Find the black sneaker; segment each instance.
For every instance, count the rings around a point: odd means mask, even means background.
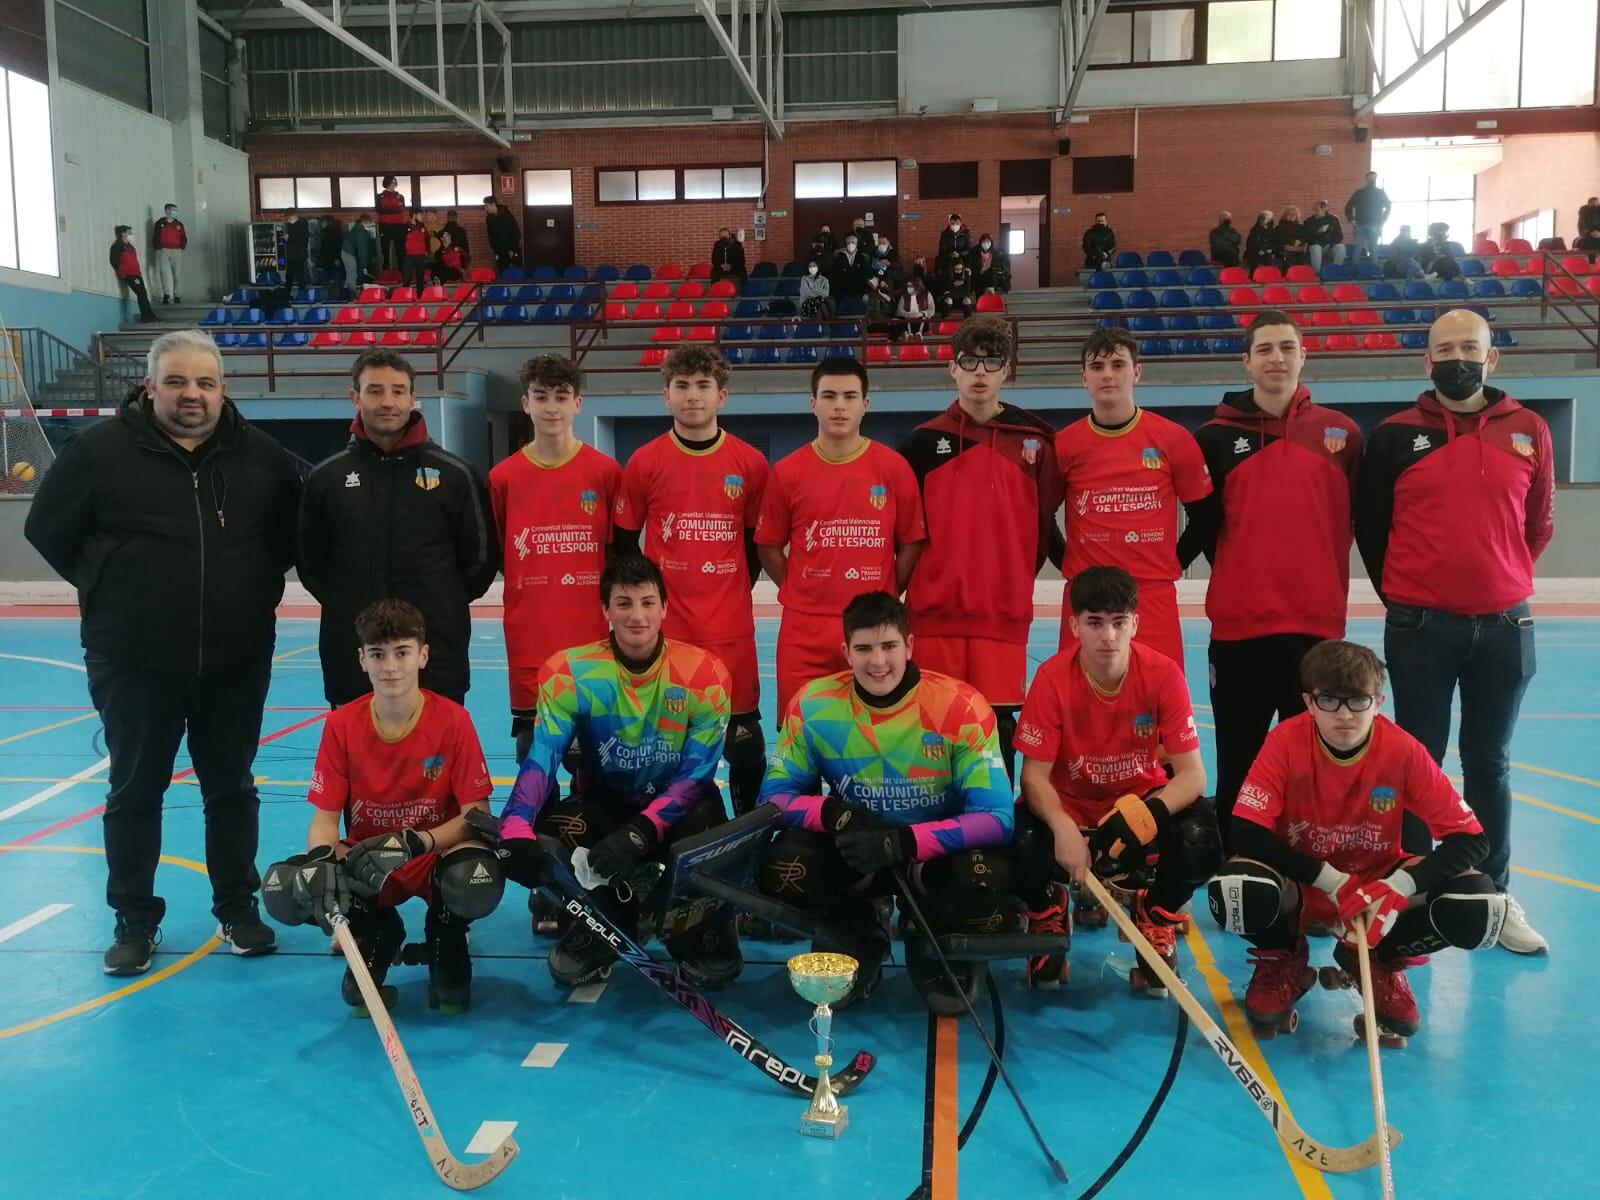
[[[113,943],[105,953],[103,960],[103,973],[115,976],[132,976],[142,974],[149,969],[154,949],[161,939],[159,926],[128,920],[118,916]]]
[[[237,956],[254,957],[273,953],[277,949],[274,931],[262,922],[254,907],[219,923],[217,935],[230,945],[232,953]]]

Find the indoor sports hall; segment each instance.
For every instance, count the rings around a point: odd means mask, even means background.
[[[377,0],[14,0],[0,12],[0,1073],[12,1145],[0,1196],[24,1198],[284,1198],[368,1190],[411,1199],[478,1184],[490,1197],[993,1197],[1580,1197],[1599,1036],[1583,1016],[1600,834],[1600,12],[1598,0],[878,0]],[[1300,385],[1342,422],[1306,436],[1336,458],[1350,433],[1368,452],[1449,384],[1439,329],[1482,328],[1470,359],[1539,434],[1479,452],[1462,491],[1430,501],[1439,620],[1469,613],[1475,638],[1514,635],[1526,687],[1510,738],[1510,866],[1505,891],[1547,952],[1442,949],[1408,972],[1422,1026],[1399,1045],[1368,1047],[1360,989],[1309,987],[1293,1032],[1271,1036],[1245,1013],[1251,947],[1214,920],[1201,887],[1175,937],[1180,992],[1158,999],[1132,986],[1140,961],[1115,924],[1074,930],[1060,988],[1033,988],[1021,954],[989,960],[969,1012],[932,1016],[897,933],[876,991],[832,1015],[833,1070],[849,1119],[837,1138],[801,1136],[817,1041],[787,961],[810,946],[748,921],[738,981],[700,994],[662,948],[576,988],[557,986],[521,884],[471,927],[471,1008],[448,1016],[431,1004],[429,967],[400,956],[387,1017],[346,1003],[338,942],[313,924],[275,925],[276,953],[240,957],[214,917],[201,789],[187,744],[172,762],[154,886],[167,904],[146,970],[108,974],[107,719],[89,692],[107,642],[144,662],[197,636],[175,579],[154,560],[131,569],[145,596],[95,604],[95,577],[66,581],[38,549],[44,509],[126,532],[94,569],[126,572],[159,507],[158,488],[78,473],[92,430],[134,420],[187,451],[155,417],[153,341],[181,329],[210,337],[235,421],[280,447],[292,499],[365,428],[352,364],[375,349],[397,354],[434,451],[472,478],[543,445],[522,365],[553,354],[582,372],[572,436],[622,467],[671,428],[661,368],[680,346],[713,349],[732,372],[714,423],[773,465],[822,442],[812,368],[848,356],[871,375],[862,435],[889,449],[967,398],[957,381],[977,373],[1056,432],[1101,411],[1083,359],[1086,342],[1125,330],[1138,407],[1202,438],[1226,392],[1265,395],[1249,326],[1265,310],[1296,328]],[[326,518],[300,519],[277,621],[254,761],[260,870],[303,849],[329,698],[305,548]],[[518,776],[505,585],[498,576],[470,605],[467,702],[500,813]],[[1217,780],[1217,595],[1208,554],[1175,580],[1183,669],[1210,793]],[[1397,611],[1342,528],[1345,637],[1391,660]],[[779,746],[780,600],[769,570],[750,591],[765,750]],[[1238,600],[1318,589],[1297,571],[1315,532],[1288,506]],[[240,535],[252,483],[193,468],[202,547]],[[1057,654],[1067,590],[1057,557],[1034,580],[1025,677]],[[1464,569],[1509,537],[1533,560],[1531,582],[1504,603],[1450,606],[1484,582]],[[1554,493],[1521,523],[1491,528],[1477,504],[1509,470],[1543,472]],[[1004,541],[998,483],[959,513],[962,536]],[[277,587],[231,565],[203,578],[237,607]],[[975,316],[1007,330],[997,374],[961,338]],[[364,530],[371,545],[430,536],[408,515]],[[1069,478],[1051,520],[1070,548],[1081,510]],[[1460,706],[1455,702],[1442,773],[1463,787]],[[419,468],[406,505],[438,501],[449,484]],[[1309,967],[1332,965],[1336,938],[1312,931]],[[1489,445],[1480,426],[1443,424],[1440,439]],[[400,908],[411,944],[425,938],[421,901]],[[1265,423],[1219,452],[1265,450]],[[334,490],[345,514],[361,482],[354,470]],[[1395,453],[1436,451],[1424,430]]]

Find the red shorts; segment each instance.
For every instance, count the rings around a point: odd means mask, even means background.
[[[738,715],[756,712],[760,705],[760,686],[754,632],[739,639],[724,642],[694,641],[694,645],[720,659],[729,672],[732,686],[730,698],[732,715]]]
[[[914,640],[913,657],[919,667],[955,677],[973,686],[995,707],[1020,707],[1024,698],[1027,658],[1025,645],[979,637],[956,637],[917,635]]]
[[[786,609],[782,615],[776,650],[778,705],[777,718],[781,724],[790,702],[801,688],[812,680],[846,669],[849,665],[844,655],[842,624],[840,616],[822,616]]]
[[[1138,605],[1139,627],[1136,638],[1140,643],[1165,655],[1174,661],[1181,673],[1184,669],[1184,647],[1174,582],[1142,581],[1138,583]],[[1064,598],[1059,647],[1063,652],[1076,644],[1069,625],[1070,607]]]
[[[437,852],[430,851],[408,861],[391,872],[385,879],[377,897],[368,902],[377,907],[396,907],[413,898],[431,899],[431,879],[438,857]],[[346,840],[345,845],[349,847],[355,844]]]

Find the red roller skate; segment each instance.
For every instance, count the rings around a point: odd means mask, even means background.
[[[1066,886],[1060,882],[1050,884],[1049,901],[1040,911],[1026,913],[1028,933],[1051,934],[1067,933],[1070,939],[1072,920],[1069,911],[1070,900]],[[1048,990],[1057,989],[1068,980],[1070,965],[1065,954],[1048,954],[1027,959],[1027,981],[1029,987]]]
[[[1075,886],[1072,890],[1073,902],[1072,924],[1075,929],[1104,929],[1110,920],[1107,910],[1085,891]]]
[[[1422,965],[1428,961],[1426,957],[1412,957],[1381,961],[1372,954],[1371,966],[1374,1006],[1378,1024],[1379,1045],[1387,1049],[1404,1048],[1409,1037],[1417,1034],[1421,1024],[1420,1012],[1405,974],[1406,968]],[[1360,993],[1359,965],[1355,948],[1341,941],[1333,948],[1336,965],[1320,968],[1319,977],[1322,987],[1331,991],[1348,987]],[[1365,1040],[1364,1013],[1358,1013],[1353,1021],[1356,1036]]]
[[[1146,890],[1140,890],[1135,897],[1132,914],[1137,928],[1171,971],[1177,974],[1176,938],[1184,923],[1183,914],[1148,903]],[[1138,965],[1133,968],[1128,977],[1133,990],[1158,998],[1169,996],[1169,989],[1140,952]]]
[[[1258,1036],[1266,1039],[1293,1032],[1297,1026],[1299,1015],[1295,1005],[1317,980],[1317,973],[1309,965],[1309,945],[1303,936],[1291,949],[1272,949],[1252,948],[1248,955],[1253,964],[1253,972],[1247,987],[1244,1005],[1247,1017]]]

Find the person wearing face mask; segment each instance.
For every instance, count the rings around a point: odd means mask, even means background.
[[[824,223],[813,236],[810,243],[810,257],[815,258],[819,263],[830,264],[839,247],[839,242],[833,233],[829,224]]]
[[[940,264],[948,263],[952,254],[965,258],[971,250],[973,239],[970,229],[964,222],[959,213],[951,213],[946,226],[940,233],[937,255],[935,261]]]
[[[898,332],[892,321],[896,304],[896,297],[885,279],[876,275],[869,277],[865,296],[867,327],[869,334],[885,335],[898,339]]]
[[[1433,385],[1411,407],[1388,418],[1374,432],[1358,476],[1354,509],[1355,536],[1363,560],[1386,609],[1384,648],[1392,678],[1396,721],[1440,763],[1451,742],[1452,703],[1459,687],[1461,716],[1458,736],[1464,799],[1482,823],[1491,849],[1481,868],[1501,894],[1506,892],[1510,857],[1510,744],[1522,699],[1535,670],[1534,622],[1529,607],[1535,563],[1554,535],[1553,449],[1546,421],[1485,381],[1499,364],[1487,324],[1479,314],[1456,308],[1432,322],[1424,363]],[[1529,923],[1519,903],[1510,896],[1498,944],[1520,954],[1544,953],[1549,944]],[[1406,849],[1426,853],[1425,832],[1408,823]]]
[[[351,293],[359,290],[363,283],[370,279],[377,251],[377,240],[376,225],[370,213],[362,213],[357,222],[350,227],[341,245],[341,262],[344,270],[346,287]]]
[[[747,278],[745,255],[742,243],[734,236],[727,226],[718,230],[718,237],[712,248],[710,259],[712,270],[710,278],[713,283],[723,279],[733,279],[742,287]]]
[[[814,259],[807,264],[807,274],[800,279],[800,314],[808,320],[826,320],[831,318],[833,309],[830,298],[831,286],[828,277],[821,273],[819,263]]]
[[[991,234],[984,232],[971,256],[971,271],[975,287],[981,293],[1008,293],[1011,286],[1011,264],[1009,254],[996,244]]]
[[[1275,264],[1276,238],[1274,216],[1270,210],[1264,210],[1259,213],[1246,238],[1243,260],[1246,269],[1253,272],[1259,266]]]
[[[887,235],[879,234],[872,247],[872,251],[875,262],[883,266],[886,273],[897,274],[899,269],[899,255]]]
[[[895,341],[904,335],[916,340],[921,340],[925,333],[928,320],[933,314],[935,306],[927,290],[914,278],[908,278],[898,293],[895,310],[896,321],[890,335]]]
[[[1241,240],[1239,232],[1232,224],[1231,213],[1224,211],[1219,214],[1218,225],[1211,230],[1209,236],[1209,260],[1220,267],[1229,266],[1238,266],[1240,262]]]
[[[948,316],[958,310],[964,318],[973,315],[975,300],[973,283],[965,261],[955,257],[950,263],[947,283],[939,295],[938,305],[940,316]]]
[[[162,219],[155,222],[153,233],[154,251],[153,261],[155,280],[162,296],[162,303],[181,303],[179,275],[181,257],[188,244],[187,231],[182,221],[178,219],[176,205],[167,204]]]
[[[870,267],[869,256],[853,232],[846,236],[843,246],[834,256],[830,275],[831,291],[835,300],[841,297],[858,297],[864,294]]]
[[[1114,230],[1110,227],[1107,214],[1101,212],[1095,214],[1094,222],[1084,233],[1081,244],[1085,257],[1085,269],[1093,271],[1109,266],[1116,248],[1117,240]]]

